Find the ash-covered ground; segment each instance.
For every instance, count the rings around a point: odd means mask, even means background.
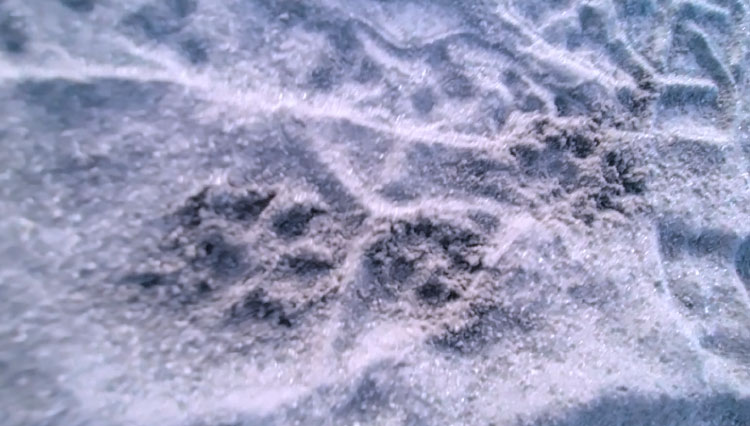
[[[390,0],[138,0],[3,0],[0,5],[0,423],[6,425],[172,425],[176,426],[325,425],[749,425],[750,413],[750,3],[746,0]]]

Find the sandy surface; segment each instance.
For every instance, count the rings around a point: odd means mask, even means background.
[[[595,425],[748,425],[750,420],[750,5],[747,0],[506,0],[502,1],[248,0],[4,0],[0,7],[0,422],[5,425]]]

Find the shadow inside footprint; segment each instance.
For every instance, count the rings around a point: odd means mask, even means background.
[[[95,4],[95,0],[60,0],[61,4],[70,9],[76,12],[83,13],[90,12],[94,10]]]
[[[289,238],[298,237],[306,233],[310,223],[314,217],[323,213],[323,211],[313,207],[301,205],[296,205],[286,210],[279,213],[272,218],[272,225],[273,229],[278,236],[285,238]]]
[[[735,266],[737,274],[746,287],[750,292],[750,237],[746,237],[738,248],[735,255]]]

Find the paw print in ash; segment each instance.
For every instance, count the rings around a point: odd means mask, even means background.
[[[178,316],[187,315],[197,307],[211,307],[211,311],[222,312],[221,318],[208,319],[214,326],[227,327],[240,333],[260,327],[278,330],[292,329],[305,322],[310,313],[328,307],[337,294],[340,287],[335,271],[344,261],[353,230],[347,227],[349,215],[363,212],[339,212],[315,198],[301,202],[285,192],[294,192],[281,184],[273,188],[246,189],[207,187],[186,199],[184,203],[164,218],[166,232],[155,256],[159,266],[143,269],[126,275],[123,281],[134,285],[139,299],[148,301],[161,313],[170,312]]]
[[[248,190],[232,192],[208,186],[190,197],[177,209],[163,218],[165,234],[154,256],[159,265],[148,270],[125,274],[124,283],[136,284],[151,296],[147,298],[160,305],[172,306],[180,310],[192,305],[213,299],[215,291],[225,288],[234,283],[240,282],[257,273],[257,266],[251,258],[251,251],[246,236],[277,194],[271,191],[263,192]]]
[[[482,303],[481,299],[491,288],[494,276],[492,271],[482,265],[483,247],[487,239],[477,227],[457,224],[447,220],[420,218],[399,220],[384,224],[382,230],[365,250],[353,288],[354,298],[365,306],[370,318],[376,322],[378,318],[397,319],[409,323],[420,323],[435,338],[426,342],[442,348],[450,345],[440,345],[443,334],[475,319],[475,312]],[[481,341],[476,347],[483,346]]]
[[[521,268],[509,268],[506,272],[484,264],[483,260],[492,244],[488,229],[475,222],[421,217],[414,219],[397,220],[383,225],[382,231],[365,250],[353,289],[354,298],[365,307],[367,321],[396,320],[405,324],[416,325],[426,332],[424,343],[442,353],[463,356],[475,355],[504,340],[531,333],[540,328],[539,313],[546,308],[543,295],[549,288],[536,283],[543,280],[535,275],[534,271]],[[535,287],[544,288],[534,292]]]
[[[738,247],[735,256],[735,266],[737,274],[749,292],[750,290],[750,236],[742,241]]]
[[[374,242],[365,252],[362,264],[363,276],[358,292],[359,296],[374,306],[403,298],[411,300],[418,307],[437,308],[449,304],[461,298],[461,294],[473,275],[481,269],[481,260],[479,250],[482,240],[481,236],[469,230],[445,223],[422,219],[414,221],[400,221],[391,225],[387,234]]]

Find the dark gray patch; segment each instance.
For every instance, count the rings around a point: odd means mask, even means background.
[[[398,253],[398,248],[391,245],[389,240],[379,240],[365,252],[365,257],[363,261],[364,270],[368,273],[364,281],[368,283],[367,287],[371,290],[366,295],[376,298],[381,296],[394,297],[400,286],[405,285],[407,280],[413,275],[415,269],[414,262],[407,259]]]
[[[675,14],[676,20],[692,20],[698,24],[704,26],[708,25],[722,32],[726,33],[731,31],[732,23],[726,14],[719,12],[718,13],[709,9],[690,3],[681,3]],[[724,5],[725,7],[730,5]]]
[[[491,214],[486,212],[480,211],[476,211],[469,214],[469,218],[480,226],[484,231],[491,232],[495,231],[498,227],[500,223],[499,219]]]
[[[685,44],[693,55],[698,65],[715,81],[721,85],[731,84],[731,79],[719,58],[718,59],[708,41],[703,34],[694,30],[678,26],[677,28],[678,38],[680,33],[684,39]]]
[[[176,220],[175,224],[186,228],[193,228],[199,226],[202,222],[201,211],[207,208],[206,196],[208,191],[208,186],[201,191],[199,193],[188,198],[183,206],[178,209],[171,217]]]
[[[214,289],[209,285],[209,283],[205,281],[200,281],[195,287],[199,295],[200,294],[205,294],[210,292]]]
[[[388,394],[379,388],[378,382],[366,376],[358,385],[354,391],[352,396],[343,406],[338,409],[340,415],[354,415],[358,417],[372,416],[377,413],[380,409],[388,401]]]
[[[740,147],[746,158],[749,171],[750,169],[750,132],[746,131],[750,128],[750,119],[742,122],[738,125],[739,133],[744,133],[744,136],[740,136],[739,141]]]
[[[409,279],[414,272],[414,262],[401,257],[397,257],[389,262],[388,268],[381,271],[386,273],[379,273],[378,276],[385,281],[390,281],[398,283],[402,283]]]
[[[659,223],[659,241],[662,254],[668,259],[673,259],[685,254],[697,257],[703,257],[715,255],[725,259],[730,258],[737,236],[732,232],[719,229],[706,228],[697,230],[690,227],[679,218],[669,218]]]
[[[741,64],[730,64],[730,68],[732,77],[733,77],[734,81],[744,81],[747,75],[748,75],[747,72]]]
[[[607,41],[607,34],[606,23],[602,10],[587,5],[580,8],[579,13],[579,21],[582,32],[584,35],[599,43],[603,43]]]
[[[192,64],[197,65],[206,63],[209,59],[208,52],[208,43],[206,39],[190,38],[182,41],[179,45],[180,51]]]
[[[332,270],[334,266],[331,262],[327,261],[316,255],[308,253],[294,256],[284,256],[279,265],[281,270],[300,277],[311,278],[326,274]]]
[[[132,35],[160,42],[164,41],[168,37],[180,31],[187,24],[186,17],[192,13],[192,7],[193,1],[181,0],[170,0],[163,4],[159,3],[155,4],[148,4],[141,7],[137,10],[125,16],[121,22],[121,24],[126,31]]]
[[[29,39],[26,30],[26,25],[24,19],[2,10],[0,10],[0,40],[3,50],[12,54],[16,54],[23,53],[26,49]]]
[[[551,151],[565,151],[570,152],[577,158],[582,159],[587,157],[592,154],[600,143],[598,139],[589,137],[579,133],[565,131],[562,134],[545,138],[545,143]]]
[[[586,82],[572,88],[562,88],[555,90],[556,94],[554,102],[560,116],[569,116],[588,115],[600,109],[602,100],[606,99],[602,86],[593,82]]]
[[[655,12],[655,6],[651,0],[617,0],[615,3],[617,8],[618,14],[625,17],[644,17],[653,15]]]
[[[227,243],[222,235],[217,232],[210,232],[199,240],[195,248],[195,254],[190,260],[193,267],[198,270],[209,270],[214,274],[218,276],[232,276],[238,274],[242,269],[244,257],[242,250],[238,247]]]
[[[96,117],[109,112],[134,112],[143,113],[155,107],[166,93],[169,85],[165,83],[151,83],[115,78],[102,78],[87,82],[79,82],[63,79],[53,79],[42,81],[29,80],[21,82],[16,88],[17,95],[31,104],[41,107],[48,117],[52,118],[60,125],[67,127],[85,126]]]
[[[621,186],[626,194],[641,194],[646,190],[645,177],[638,169],[638,163],[633,153],[627,150],[609,151],[605,156],[602,168],[603,175],[607,183],[614,184]]]
[[[377,81],[382,77],[382,71],[378,64],[369,57],[365,55],[351,25],[347,24],[337,25],[328,23],[320,25],[327,34],[333,50],[321,56],[317,65],[311,72],[308,78],[308,84],[314,88],[324,91],[328,91],[347,80],[352,80],[361,84]]]
[[[457,73],[452,73],[445,77],[442,82],[442,87],[443,91],[448,97],[458,99],[466,99],[471,98],[474,94],[474,87],[470,79],[464,75],[456,72]]]
[[[704,297],[698,284],[694,282],[686,280],[675,280],[668,283],[670,292],[681,306],[689,313],[694,313],[701,314],[705,312],[710,301]]]
[[[724,357],[730,358],[741,362],[744,364],[750,364],[750,336],[741,334],[727,330],[718,330],[709,335],[703,336],[700,340],[701,347]]]
[[[281,302],[277,300],[270,298],[263,289],[255,289],[247,294],[242,301],[232,306],[229,312],[229,319],[231,323],[243,323],[249,321],[261,321],[288,328],[292,326],[292,322],[289,316],[287,315]]]
[[[331,23],[323,24],[322,26],[327,32],[329,41],[334,48],[344,55],[350,55],[356,50],[360,49],[361,45],[352,25],[348,22],[341,23]]]
[[[634,58],[633,53],[628,47],[625,41],[617,39],[609,41],[605,44],[605,48],[611,60],[624,71],[634,77],[640,88],[646,89],[646,86],[652,84],[652,73],[646,68],[638,60]]]
[[[337,77],[333,67],[326,65],[322,65],[313,69],[310,75],[309,80],[310,84],[315,88],[320,90],[327,91],[333,88],[337,81]]]
[[[658,224],[659,242],[662,255],[669,259],[674,259],[687,249],[688,243],[692,238],[692,232],[682,220],[678,219],[669,219]]]
[[[326,92],[349,78],[360,83],[364,83],[380,78],[380,69],[372,60],[364,55],[352,23],[348,22],[326,22],[314,24],[315,29],[325,32],[332,48],[327,54],[322,56],[317,67],[312,70],[308,79],[310,85],[315,88]]]
[[[536,164],[540,161],[541,154],[541,150],[533,146],[525,144],[519,144],[510,148],[511,155],[516,158],[522,170],[525,170],[529,174],[534,174],[535,170],[537,170]]]
[[[723,230],[707,228],[709,229],[702,229],[694,235],[694,239],[690,243],[691,253],[698,256],[706,256],[714,254],[718,254],[724,257],[729,257],[733,246],[737,238],[733,232],[728,232]]]
[[[304,1],[292,0],[280,0],[272,1],[260,0],[260,7],[269,8],[274,18],[281,20],[287,25],[292,26],[308,20],[314,12],[311,6],[307,5]]]
[[[411,95],[411,100],[413,108],[418,112],[422,114],[427,114],[431,112],[436,102],[432,91],[430,87],[425,87],[417,90]]]
[[[254,222],[268,206],[275,197],[275,193],[262,194],[252,191],[248,191],[243,194],[224,193],[215,195],[211,200],[211,209],[217,215],[232,221],[245,222]]]
[[[516,98],[520,97],[529,90],[529,84],[525,81],[521,77],[516,71],[512,70],[505,70],[503,73],[503,82],[507,89],[511,91]]]
[[[750,400],[730,394],[712,394],[690,398],[675,398],[667,395],[651,396],[625,393],[608,395],[580,405],[562,413],[547,414],[521,424],[528,425],[565,426],[635,425],[668,426],[706,425],[739,426],[750,424]]]
[[[360,83],[365,83],[374,82],[380,79],[382,75],[382,72],[379,66],[372,60],[368,58],[363,58],[360,62],[358,71],[354,77],[354,80]]]
[[[212,215],[231,221],[247,224],[254,222],[268,206],[275,197],[275,193],[271,192],[263,194],[253,191],[247,191],[240,193],[220,192],[209,195],[211,188],[206,186],[198,193],[189,197],[181,207],[165,218],[170,228],[181,227],[192,230],[202,224],[204,220]]]
[[[520,102],[519,108],[522,112],[526,112],[543,111],[545,105],[543,101],[539,97],[535,95],[529,95],[525,97],[521,103]]]
[[[598,141],[579,134],[576,134],[569,136],[567,142],[572,151],[577,158],[585,158],[592,154],[598,145]]]
[[[134,284],[146,289],[155,287],[160,286],[165,284],[170,280],[164,275],[159,273],[151,272],[146,272],[144,273],[140,273],[128,275],[123,278],[123,283],[130,284]]]
[[[567,94],[562,93],[555,96],[554,101],[555,106],[558,112],[562,116],[567,116],[575,114],[579,115],[584,114],[589,112],[585,106],[581,107],[579,102],[576,102],[574,98]]]
[[[398,372],[382,362],[373,366],[368,367],[367,371],[350,386],[344,399],[334,407],[333,411],[336,417],[345,418],[367,422],[377,418],[378,414],[403,402],[397,402],[400,394],[405,397],[396,382]]]
[[[581,197],[575,200],[573,204],[574,209],[572,213],[573,217],[581,221],[588,226],[592,226],[596,218],[595,212],[591,204],[591,197],[590,196],[586,197]]]
[[[414,222],[398,222],[392,225],[390,234],[378,240],[365,250],[363,262],[364,277],[362,281],[363,289],[362,295],[367,299],[390,298],[396,297],[401,291],[423,284],[414,282],[413,278],[418,268],[423,268],[422,261],[409,257],[409,251],[418,246],[430,246],[427,250],[436,254],[441,253],[451,260],[452,272],[473,273],[481,268],[481,264],[472,263],[466,259],[482,242],[481,237],[473,232],[447,224],[433,222],[426,219],[421,219]]]
[[[501,334],[506,336],[511,333],[529,333],[535,328],[535,321],[529,313],[504,307],[473,306],[471,312],[472,321],[467,325],[455,330],[450,330],[441,335],[432,338],[431,343],[438,348],[461,355],[472,355],[480,352],[485,348],[499,341]]]
[[[419,300],[424,303],[431,306],[441,306],[445,304],[456,300],[460,298],[460,295],[454,290],[449,288],[443,283],[433,279],[432,279],[417,288],[416,293]]]
[[[272,220],[272,227],[276,234],[285,238],[291,238],[298,237],[306,233],[310,223],[314,217],[324,213],[324,211],[310,206],[302,205],[297,204],[284,211],[277,213]]]
[[[659,100],[662,105],[669,108],[678,107],[685,105],[707,106],[713,108],[718,108],[718,91],[713,88],[695,85],[669,85],[663,91]]]
[[[70,155],[66,152],[55,155],[54,166],[48,169],[49,174],[58,182],[70,188],[75,188],[75,196],[71,200],[78,196],[84,199],[88,197],[88,189],[93,189],[107,183],[111,184],[124,181],[129,178],[128,167],[128,161],[122,159],[116,155],[110,157],[101,155]],[[61,149],[66,149],[60,146]]]
[[[470,249],[480,246],[484,240],[478,235],[471,231],[453,226],[425,221],[421,221],[416,223],[413,227],[406,226],[406,232],[418,235],[423,234],[425,237],[437,242],[444,251],[450,255],[454,262],[454,266],[460,269],[472,270],[480,265],[467,264],[463,256],[469,254]]]
[[[492,94],[484,98],[482,102],[482,114],[489,118],[495,131],[502,129],[507,119],[509,113],[504,101],[498,94]]]
[[[455,330],[450,331],[441,336],[435,337],[431,339],[431,343],[438,348],[463,355],[473,354],[479,351],[491,342],[489,326],[478,320],[468,325]]]
[[[92,12],[96,4],[95,0],[60,0],[60,3],[66,7],[72,10],[81,13]]]
[[[746,237],[738,247],[736,252],[734,261],[737,274],[744,284],[750,291],[750,237]]]
[[[605,185],[592,195],[598,210],[615,210],[620,212],[624,212],[624,209],[618,199],[624,195],[622,190],[620,187],[612,185]]]
[[[193,14],[197,10],[198,4],[198,0],[166,0],[166,4],[168,9],[176,16],[180,18],[185,18]]]
[[[451,66],[450,60],[450,56],[444,43],[436,43],[428,45],[425,49],[427,63],[431,66],[437,69],[444,69],[447,67]]]
[[[648,106],[648,101],[646,97],[636,95],[631,89],[624,87],[617,90],[616,95],[617,101],[630,112],[637,116],[641,116],[646,110]]]

